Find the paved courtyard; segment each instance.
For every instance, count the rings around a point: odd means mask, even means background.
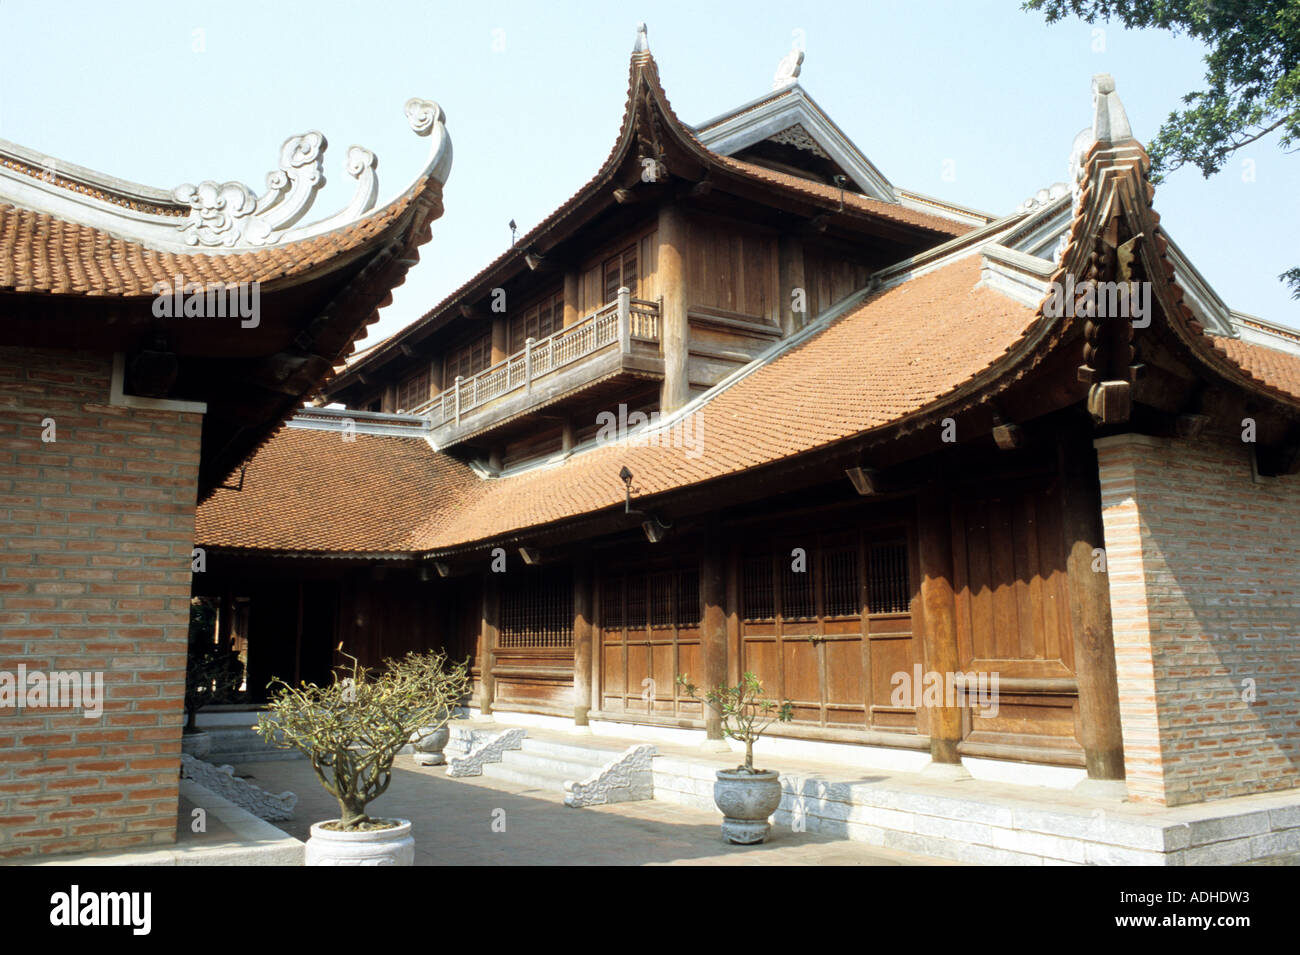
[[[416,865],[952,865],[950,861],[879,848],[818,834],[775,827],[767,844],[746,847],[729,845],[722,840],[719,829],[721,814],[653,800],[579,809],[564,807],[561,794],[496,779],[479,777],[448,779],[445,767],[418,767],[409,756],[398,757],[389,791],[370,805],[372,815],[404,817],[413,821]],[[271,792],[293,791],[300,796],[294,820],[274,824],[304,842],[313,822],[338,817],[337,805],[320,785],[305,759],[239,764],[235,772]]]

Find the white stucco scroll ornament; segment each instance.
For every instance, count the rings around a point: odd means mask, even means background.
[[[323,162],[328,143],[322,132],[312,131],[288,138],[281,147],[278,168],[267,174],[266,189],[260,196],[242,182],[203,181],[197,185],[184,184],[172,190],[172,198],[190,206],[190,214],[178,229],[184,244],[215,250],[266,246],[303,239],[339,228],[359,219],[374,207],[378,192],[377,159],[372,151],[355,144],[348,149],[344,171],[357,182],[351,201],[336,214],[301,228],[292,228],[306,216],[323,182]],[[404,108],[411,129],[421,137],[432,136],[430,154],[421,178],[431,175],[444,183],[451,168],[451,144],[445,128],[445,114],[435,102],[413,97]]]

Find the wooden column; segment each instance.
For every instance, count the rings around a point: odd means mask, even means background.
[[[568,327],[576,323],[581,316],[580,311],[580,273],[575,269],[566,271],[564,276],[563,297],[563,327]]]
[[[509,321],[504,315],[497,315],[492,318],[491,335],[491,352],[490,363],[494,365],[508,357],[509,339]]]
[[[485,715],[491,715],[494,699],[494,679],[492,673],[493,650],[497,646],[500,610],[500,583],[498,575],[489,571],[484,578],[480,635],[478,647],[478,655],[481,678],[480,711]]]
[[[1079,698],[1081,734],[1089,779],[1120,780],[1125,778],[1123,748],[1108,577],[1103,558],[1093,551],[1105,549],[1097,455],[1086,437],[1075,440],[1063,439],[1061,457],[1064,489],[1063,514],[1074,659]]]
[[[729,684],[734,685],[740,683],[742,662],[739,583],[740,553],[736,546],[729,546],[727,550],[725,574],[726,581],[727,615],[727,658],[726,679]]]
[[[805,276],[805,264],[803,242],[801,238],[783,236],[779,241],[778,248],[781,328],[783,336],[789,336],[807,324],[809,316],[806,310],[809,306],[809,299]],[[796,289],[803,289],[804,312],[798,314],[792,310],[793,300],[792,292]]]
[[[573,578],[574,590],[573,598],[574,612],[573,636],[574,650],[574,721],[576,726],[587,726],[592,694],[593,629],[591,564],[588,560],[582,559],[575,562]]]
[[[727,628],[726,585],[720,527],[713,523],[706,532],[707,537],[701,552],[700,577],[700,591],[702,606],[701,639],[704,670],[702,690],[710,690],[727,680]],[[706,738],[710,740],[723,740],[721,716],[716,710],[705,705]]]
[[[925,670],[947,676],[959,670],[958,657],[951,532],[951,510],[947,491],[939,485],[929,485],[918,494],[918,552],[921,574],[921,599],[923,611]],[[962,731],[962,711],[960,707],[935,707],[929,714],[932,761],[939,763],[959,764],[958,746]],[[916,687],[913,692],[920,694],[921,688]]]
[[[673,204],[664,204],[659,209],[657,233],[658,237],[658,251],[656,279],[662,298],[660,321],[661,348],[665,366],[664,379],[661,396],[661,411],[666,414],[686,404],[690,398],[689,373],[689,325],[687,317],[686,256],[688,240],[687,224],[680,208]]]

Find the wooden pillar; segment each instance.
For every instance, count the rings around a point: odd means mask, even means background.
[[[701,552],[700,577],[700,591],[702,606],[701,646],[704,670],[702,689],[711,689],[727,681],[727,618],[725,573],[719,525],[713,523],[706,532],[706,539]],[[721,717],[717,710],[705,705],[706,738],[710,740],[723,740]]]
[[[484,716],[492,713],[494,697],[494,679],[492,674],[493,650],[497,646],[500,608],[500,584],[498,575],[489,571],[484,578],[480,635],[478,649],[478,655],[481,678],[480,711]]]
[[[568,327],[576,323],[581,316],[580,311],[580,273],[575,269],[567,270],[564,276],[563,297],[563,327]]]
[[[396,411],[397,387],[395,383],[386,386],[383,393],[381,410],[386,413],[392,413]]]
[[[740,553],[736,546],[727,547],[725,575],[726,582],[727,630],[727,658],[726,679],[729,684],[735,685],[740,682],[742,670],[740,607],[739,585]]]
[[[504,315],[497,315],[492,318],[491,333],[491,350],[490,363],[494,365],[508,357],[509,339],[509,321]]]
[[[687,224],[680,208],[673,204],[667,203],[660,206],[658,218],[658,251],[656,279],[662,298],[660,321],[661,346],[665,367],[661,398],[661,412],[669,413],[686,404],[690,398],[689,373],[689,325],[687,317],[686,258],[688,238]]]
[[[581,559],[575,562],[573,577],[574,592],[573,596],[574,614],[573,634],[574,652],[574,721],[576,726],[587,726],[592,694],[593,616],[592,611],[592,576],[590,560]]]
[[[575,442],[575,434],[572,417],[565,415],[561,422],[561,449],[563,453],[567,454],[572,452]]]
[[[442,374],[443,376],[443,364],[441,360],[436,359],[430,362],[429,385],[429,390],[428,399],[434,399],[443,389]]]
[[[789,336],[807,324],[810,317],[807,312],[809,300],[805,278],[805,263],[803,242],[800,238],[782,236],[778,244],[780,307],[780,322],[783,336]],[[793,312],[794,297],[792,293],[796,289],[802,289],[803,312]]]
[[[925,670],[943,675],[946,679],[959,669],[958,657],[951,532],[951,511],[948,493],[940,485],[929,485],[918,494],[918,553],[921,575],[921,599],[923,610]],[[960,707],[941,707],[930,710],[929,717],[932,760],[936,763],[959,764],[958,746],[962,731],[962,711]]]
[[[1104,536],[1098,466],[1095,450],[1085,438],[1071,441],[1063,438],[1061,460],[1064,492],[1063,513],[1074,659],[1079,696],[1081,735],[1089,779],[1121,780],[1125,777],[1123,747],[1108,577],[1104,557]]]

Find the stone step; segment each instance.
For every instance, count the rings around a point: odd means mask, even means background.
[[[626,750],[625,746],[610,746],[604,743],[573,741],[544,737],[529,736],[523,742],[522,751],[544,757],[563,761],[601,766],[619,757]]]
[[[563,794],[564,783],[568,781],[563,774],[549,772],[521,769],[503,762],[497,763],[490,763],[483,766],[482,776],[513,782],[549,792],[558,796]]]
[[[556,776],[563,781],[581,781],[596,773],[608,760],[588,760],[582,761],[556,758],[549,755],[529,752],[525,741],[525,749],[518,751],[509,751],[504,754],[500,764],[525,772]]]

